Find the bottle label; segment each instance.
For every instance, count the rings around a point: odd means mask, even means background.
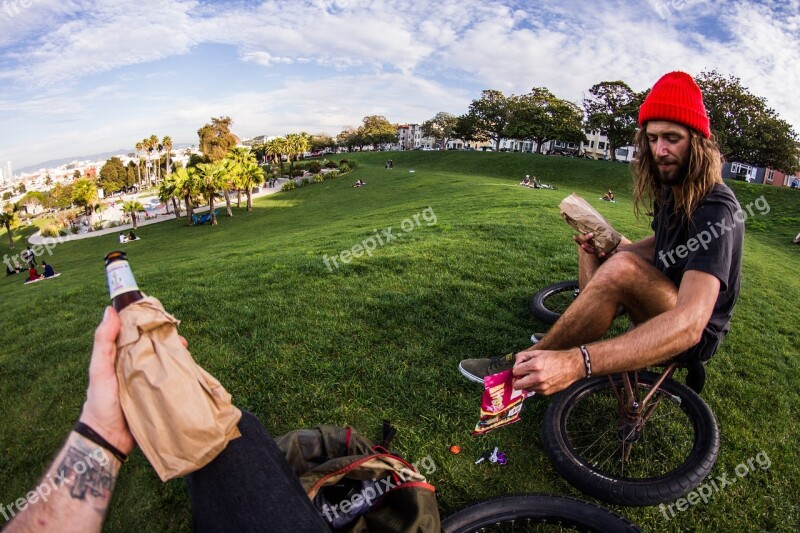
[[[117,260],[107,266],[107,277],[110,296],[112,300],[117,296],[124,293],[139,290],[138,286],[134,278],[128,262],[124,260]]]

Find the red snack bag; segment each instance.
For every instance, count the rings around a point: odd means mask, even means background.
[[[480,419],[472,433],[476,435],[486,433],[494,429],[519,421],[524,399],[528,396],[528,392],[524,390],[514,390],[512,385],[513,379],[512,370],[510,369],[486,377],[484,381],[484,391],[482,397],[481,414]]]

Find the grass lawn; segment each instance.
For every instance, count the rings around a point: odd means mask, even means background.
[[[414,461],[430,455],[437,468],[428,478],[439,490],[444,513],[470,502],[508,492],[550,492],[583,497],[552,470],[541,443],[541,424],[549,399],[528,399],[522,422],[478,438],[469,434],[478,417],[481,388],[462,379],[456,367],[461,358],[498,355],[528,347],[530,333],[544,328],[527,313],[527,298],[541,286],[577,275],[572,230],[558,218],[558,202],[572,190],[590,200],[621,232],[634,239],[648,235],[648,221],[633,218],[628,165],[525,154],[461,152],[409,152],[347,155],[359,161],[359,169],[343,177],[255,200],[253,213],[237,209],[215,227],[187,227],[184,220],[148,225],[137,232],[143,240],[125,245],[138,284],[178,317],[195,359],[225,385],[239,407],[253,412],[274,435],[323,423],[351,425],[370,438],[377,438],[384,417],[399,428],[394,449]],[[731,184],[743,206],[764,194],[771,211],[748,218],[741,297],[729,336],[709,366],[709,380],[702,395],[719,419],[722,449],[712,475],[736,479],[709,499],[667,518],[659,508],[613,508],[648,530],[797,530],[800,525],[800,495],[798,318],[800,246],[790,244],[800,227],[800,192],[738,183]],[[0,397],[4,398],[0,428],[0,504],[10,504],[33,486],[77,418],[84,396],[92,334],[108,301],[103,256],[118,246],[116,233],[60,245],[45,259],[63,273],[58,279],[25,286],[21,275],[0,279]],[[188,495],[182,479],[162,484],[138,450],[121,472],[108,519],[108,531],[169,531],[190,529]],[[330,258],[391,227],[395,240],[336,268]],[[498,445],[511,459],[506,467],[473,463],[483,451]],[[527,172],[559,187],[557,191],[527,189],[516,185]],[[737,467],[763,451],[771,464],[737,477]],[[610,187],[618,198],[616,205],[596,200]],[[0,251],[7,252],[7,236],[0,231]],[[461,445],[461,455],[450,455],[450,444]],[[394,160],[394,170],[382,168],[388,156]],[[351,188],[358,177],[368,186]]]

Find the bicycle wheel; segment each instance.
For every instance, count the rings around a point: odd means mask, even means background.
[[[551,324],[555,323],[568,306],[574,301],[579,292],[578,280],[569,280],[556,283],[548,286],[542,289],[532,296],[530,303],[530,310],[534,317],[547,324]]]
[[[563,530],[615,532],[637,532],[641,530],[632,522],[602,507],[577,499],[564,496],[541,494],[518,494],[498,497],[473,504],[449,516],[442,521],[442,533],[467,533],[479,531],[546,531]]]
[[[622,376],[614,376],[613,381],[605,376],[577,382],[561,393],[549,406],[544,420],[544,446],[555,470],[571,484],[585,493],[609,503],[634,506],[654,505],[671,501],[688,493],[699,485],[712,469],[719,451],[719,431],[714,415],[702,399],[688,387],[667,378],[654,393],[644,410],[653,408],[648,418],[642,423],[642,417],[632,420],[620,413],[618,395],[625,399]],[[638,372],[638,381],[632,380],[631,385],[638,403],[650,391],[660,375],[650,372]]]

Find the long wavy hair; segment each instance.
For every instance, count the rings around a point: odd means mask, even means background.
[[[707,139],[689,127],[690,141],[690,149],[687,176],[681,187],[682,191],[681,198],[676,198],[675,212],[679,219],[688,220],[704,196],[709,193],[716,183],[722,183],[721,171],[723,159],[714,135]],[[636,134],[634,142],[637,149],[637,157],[632,168],[635,177],[634,190],[634,210],[637,217],[644,213],[651,213],[654,202],[660,200],[667,185],[662,184],[658,178],[659,171],[649,145],[645,124]]]

